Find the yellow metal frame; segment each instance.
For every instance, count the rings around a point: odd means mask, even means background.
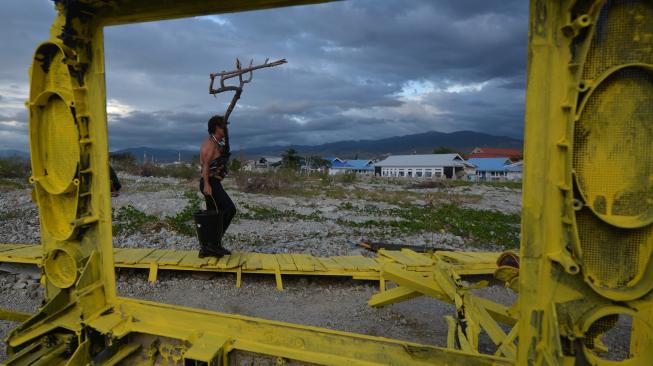
[[[85,365],[144,364],[227,365],[238,351],[277,357],[278,365],[289,359],[327,365],[618,365],[648,365],[653,357],[653,301],[650,294],[653,283],[653,242],[651,190],[651,145],[644,115],[653,104],[647,99],[653,89],[647,82],[653,62],[653,4],[647,1],[565,0],[531,0],[525,142],[525,160],[520,268],[501,265],[497,277],[519,292],[519,302],[510,309],[474,295],[470,290],[486,283],[466,284],[449,260],[440,257],[426,270],[412,253],[381,253],[391,260],[380,265],[381,292],[370,299],[371,306],[382,306],[424,295],[456,305],[456,317],[446,317],[449,328],[448,347],[443,348],[270,321],[124,299],[116,296],[111,232],[103,30],[105,26],[321,2],[297,0],[179,0],[55,0],[57,11],[49,40],[37,48],[31,69],[30,110],[30,144],[35,194],[41,217],[42,255],[38,261],[45,271],[45,305],[13,331],[8,340],[10,358],[6,365]],[[615,325],[618,315],[633,317],[629,358],[618,363],[601,357],[601,335]],[[614,166],[611,159],[631,159],[634,163],[620,181],[590,169]],[[484,331],[497,346],[496,355],[480,355],[477,342]],[[620,132],[619,126],[633,132],[628,149],[619,148],[610,135]],[[632,236],[641,241],[624,257],[615,243],[627,243]],[[1,317],[21,320],[26,314],[2,312]],[[620,259],[618,270],[605,270],[605,264]],[[471,259],[469,265],[482,272],[484,264]],[[596,154],[593,162],[582,156],[590,151]],[[395,282],[398,287],[386,288],[386,281]],[[598,75],[589,72],[606,66]]]

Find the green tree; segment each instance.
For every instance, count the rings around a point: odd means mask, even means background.
[[[325,160],[318,156],[310,156],[312,157],[307,158],[307,165],[312,169],[317,169],[326,168],[330,166],[330,162],[327,160]]]
[[[109,153],[110,162],[114,169],[123,171],[132,170],[137,164],[136,159],[133,154],[128,152],[116,153]]]
[[[19,157],[8,157],[4,158],[0,158],[0,178],[25,178],[29,177],[30,173],[30,166],[29,161],[23,159]]]
[[[461,152],[449,147],[440,146],[433,149],[432,153],[435,154],[458,154],[462,156],[463,155]]]
[[[242,167],[242,163],[240,159],[231,159],[229,165],[229,171],[230,171],[235,173],[240,171]]]
[[[281,155],[282,159],[282,167],[289,169],[295,170],[299,169],[300,163],[301,158],[296,150],[292,148],[290,148],[287,150]]]

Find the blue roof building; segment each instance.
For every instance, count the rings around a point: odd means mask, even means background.
[[[374,165],[372,160],[350,160],[342,161],[338,160],[332,162],[331,168],[329,170],[329,175],[332,175],[344,173],[356,173],[369,174],[374,172]]]
[[[467,161],[476,166],[476,174],[479,180],[498,180],[507,179],[512,163],[510,159],[506,157],[499,158],[472,158]]]

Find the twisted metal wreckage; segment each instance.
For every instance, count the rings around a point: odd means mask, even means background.
[[[653,262],[653,127],[653,2],[630,0],[531,0],[529,30],[529,53],[525,140],[525,166],[520,257],[508,254],[498,257],[500,266],[477,270],[493,272],[520,294],[517,302],[510,309],[470,293],[474,278],[460,279],[482,261],[451,258],[439,253],[429,255],[393,250],[372,269],[384,285],[387,279],[399,285],[375,295],[369,304],[379,306],[424,295],[456,304],[456,315],[447,317],[449,336],[446,348],[116,297],[111,232],[103,36],[104,26],[320,2],[295,0],[185,0],[55,0],[57,12],[49,40],[37,47],[32,66],[29,102],[32,179],[40,212],[45,294],[44,304],[34,316],[0,311],[2,317],[25,320],[8,336],[8,365],[82,365],[147,364],[224,365],[236,363],[240,354],[252,353],[280,364],[288,362],[342,365],[650,365],[653,359],[652,312]],[[621,319],[631,319],[621,325],[630,331],[626,354],[620,354],[605,335]],[[480,354],[477,344],[482,331],[497,345],[494,355]],[[302,274],[318,266],[298,256],[294,266]],[[237,267],[247,271],[247,264],[239,261]]]

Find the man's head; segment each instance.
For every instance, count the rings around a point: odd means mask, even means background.
[[[224,136],[224,132],[226,124],[223,116],[218,115],[214,115],[216,116],[211,117],[208,122],[208,130],[209,134],[215,135],[216,138],[223,138]]]

